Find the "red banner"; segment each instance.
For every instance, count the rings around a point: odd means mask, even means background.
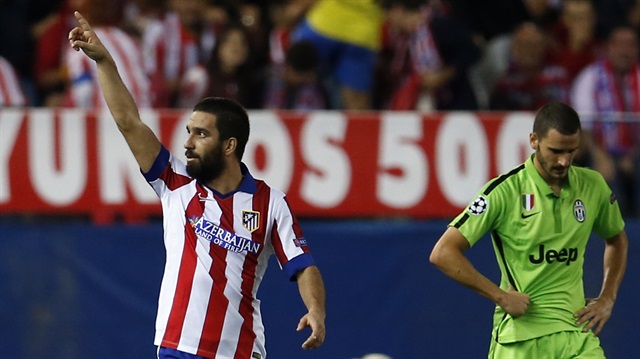
[[[527,140],[533,121],[533,113],[489,113],[457,112],[426,114],[407,112],[373,112],[351,113],[326,111],[302,113],[258,111],[251,113],[251,136],[243,159],[254,176],[287,193],[289,202],[300,217],[385,217],[446,218],[454,216],[468,203],[487,180],[521,163],[531,151]],[[119,217],[132,221],[160,215],[159,201],[141,175],[134,159],[108,112],[89,112],[81,110],[3,109],[0,113],[0,214],[87,214],[100,222]],[[162,111],[148,110],[140,112],[142,117],[174,155],[184,159],[185,125],[191,111]]]

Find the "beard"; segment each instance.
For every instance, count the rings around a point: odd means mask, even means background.
[[[188,161],[186,167],[187,173],[192,177],[200,181],[205,183],[218,178],[226,167],[226,165],[223,159],[222,150],[222,145],[214,147],[214,150],[202,156],[199,156],[190,150],[185,151],[186,158],[195,158],[195,161]]]

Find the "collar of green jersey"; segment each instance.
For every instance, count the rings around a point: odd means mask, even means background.
[[[534,160],[535,152],[530,157],[525,163],[525,170],[528,176],[532,179],[541,194],[547,196],[551,195],[556,196],[552,190],[545,180],[540,174],[535,167]],[[569,169],[567,177],[563,185],[562,192],[561,190],[559,198],[565,198],[569,196],[571,185],[570,179],[573,171],[572,165]]]

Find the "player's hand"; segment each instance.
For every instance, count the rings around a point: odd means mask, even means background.
[[[520,293],[510,286],[507,292],[506,290],[504,297],[498,305],[507,313],[514,318],[518,318],[524,314],[528,308],[530,303],[530,298],[528,294]]]
[[[302,348],[306,350],[310,349],[314,349],[320,347],[323,343],[325,338],[326,332],[324,321],[324,316],[316,313],[309,312],[301,318],[299,322],[296,330],[299,331],[303,330],[307,326],[311,328],[312,332],[306,341],[302,344]]]
[[[73,13],[78,22],[78,26],[74,28],[70,31],[68,36],[70,44],[76,51],[82,49],[85,54],[95,61],[98,62],[110,57],[110,56],[107,50],[101,42],[85,18],[77,11]]]
[[[576,324],[581,325],[586,322],[588,322],[583,329],[583,332],[593,329],[594,334],[598,335],[610,317],[613,309],[614,301],[607,298],[597,298],[588,300],[586,305],[574,314],[574,317],[577,318]]]

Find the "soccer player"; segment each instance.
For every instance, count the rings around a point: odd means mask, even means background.
[[[300,319],[297,330],[310,327],[312,332],[301,348],[310,349],[319,347],[325,339],[325,291],[321,275],[312,258],[295,216],[291,211],[283,193],[252,177],[241,160],[249,134],[249,118],[241,105],[227,99],[206,98],[196,105],[187,125],[186,164],[173,157],[149,128],[141,121],[136,104],[122,81],[113,58],[80,13],[74,12],[79,25],[69,32],[69,42],[74,49],[81,50],[96,63],[99,80],[109,109],[147,180],[160,197],[162,203],[166,260],[165,271],[160,292],[155,337],[159,358],[224,358],[262,359],[266,357],[264,331],[257,292],[271,254],[275,254],[280,265],[290,278],[297,281],[301,297],[309,312]]]
[[[487,183],[470,206],[455,218],[433,248],[429,260],[448,276],[492,301],[496,304],[489,358],[571,358],[576,357],[605,358],[597,336],[610,317],[627,263],[628,240],[617,201],[601,175],[593,170],[572,166],[572,161],[580,145],[581,125],[577,113],[565,103],[553,102],[545,105],[536,114],[532,132],[529,136],[531,147],[536,151],[525,163]],[[600,295],[592,300],[585,300],[583,284],[584,252],[592,230],[606,240],[604,252],[604,277]],[[502,276],[499,287],[476,270],[463,253],[489,231]]]

